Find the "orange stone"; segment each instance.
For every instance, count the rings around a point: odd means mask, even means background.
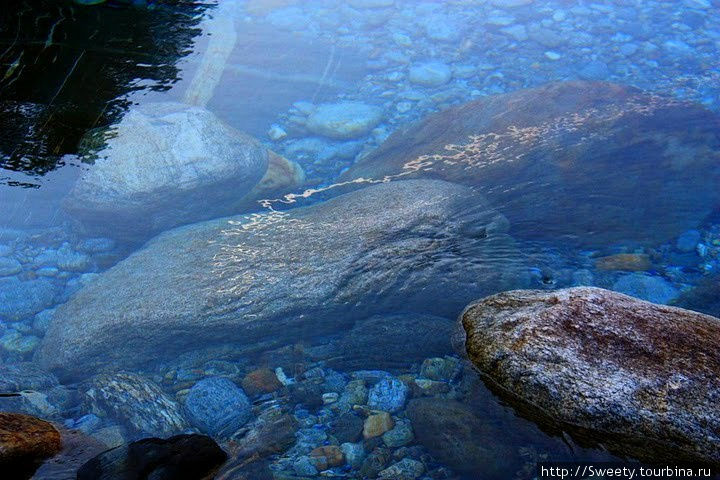
[[[324,446],[318,447],[311,451],[309,455],[313,463],[319,472],[334,467],[343,465],[345,462],[344,456],[340,448],[335,445]]]
[[[653,265],[648,255],[644,254],[617,254],[598,258],[594,261],[597,269],[604,270],[641,271],[646,271],[652,269]]]
[[[249,372],[244,378],[241,383],[243,388],[247,394],[251,396],[274,392],[282,387],[282,383],[278,379],[275,373],[271,370],[267,368],[262,368]]]
[[[27,415],[21,414],[0,412],[0,472],[12,472],[20,478],[31,475],[44,460],[55,455],[62,449],[61,434],[48,422]]]

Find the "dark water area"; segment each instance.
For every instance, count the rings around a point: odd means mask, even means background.
[[[530,399],[556,394],[556,377],[543,377],[572,347],[537,333],[496,355],[494,365],[523,354],[527,343],[548,341],[542,355],[523,357],[528,371],[509,390],[504,377],[467,354],[467,320],[458,321],[469,304],[499,292],[598,287],[650,302],[720,316],[720,5],[715,0],[653,1],[458,0],[417,2],[401,0],[251,0],[127,2],[29,1],[9,2],[0,20],[0,412],[20,412],[52,422],[63,437],[62,451],[40,454],[34,479],[97,478],[113,468],[152,464],[158,478],[175,478],[192,463],[194,479],[534,479],[539,462],[720,460],[715,413],[697,410],[716,394],[716,377],[706,362],[715,355],[698,347],[675,372],[631,371],[635,356],[613,365],[604,351],[576,357],[606,375],[601,389],[573,378],[556,397],[581,385],[582,394],[564,410],[586,405],[583,415],[560,418]],[[714,338],[717,319],[704,318],[707,338]],[[675,407],[683,416],[676,424],[662,416]],[[638,343],[635,337],[606,341],[610,346]],[[668,396],[642,404],[656,387]],[[642,358],[666,358],[649,345]],[[588,344],[611,329],[588,332]],[[572,319],[582,326],[584,309]]]

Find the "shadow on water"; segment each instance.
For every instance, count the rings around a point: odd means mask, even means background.
[[[178,79],[177,61],[190,52],[193,38],[201,32],[197,27],[202,13],[210,4],[186,1],[155,5],[153,9],[109,4],[92,7],[48,0],[30,0],[19,2],[8,2],[0,19],[0,123],[3,127],[0,137],[0,168],[36,176],[45,174],[63,164],[62,155],[76,153],[79,140],[88,129],[113,123],[129,106],[128,93],[145,89],[165,91]],[[27,178],[0,178],[0,183],[11,183],[27,187],[37,187],[37,183]]]

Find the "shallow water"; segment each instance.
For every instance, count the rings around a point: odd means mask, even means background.
[[[441,426],[413,419],[404,401],[393,412],[398,425],[413,420],[414,438],[385,442],[384,468],[404,458],[422,461],[425,478],[533,478],[538,460],[612,460],[623,452],[541,418],[491,391],[465,358],[455,319],[469,302],[503,290],[591,285],[718,315],[720,134],[720,5],[713,0],[659,1],[292,1],[225,1],[219,3],[153,2],[148,6],[39,1],[16,2],[0,20],[0,209],[0,393],[27,393],[0,398],[0,410],[23,411],[81,431],[108,447],[140,438],[200,430],[213,435],[232,456],[217,478],[287,478],[320,475],[306,464],[312,448],[338,442],[338,418],[351,410],[353,390],[393,375],[412,386],[409,397],[429,398]],[[252,413],[239,422],[240,405],[211,429],[188,405],[198,382],[219,375],[243,387],[253,404]],[[253,457],[238,446],[274,414],[291,418],[295,426],[279,447]],[[374,473],[348,461],[330,468],[332,478],[363,478]],[[43,466],[35,478],[67,478],[73,466]],[[432,374],[430,358],[442,358],[449,371]],[[237,400],[237,394],[212,392],[223,406]],[[375,439],[362,447],[370,454],[383,443]],[[107,377],[122,372],[141,377]]]

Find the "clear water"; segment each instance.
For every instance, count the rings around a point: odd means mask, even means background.
[[[205,377],[225,376],[248,391],[246,375],[260,368],[280,369],[293,385],[250,395],[254,409],[249,423],[212,433],[232,456],[217,478],[293,478],[310,449],[333,442],[346,383],[379,369],[413,384],[425,359],[443,357],[458,365],[429,392],[415,386],[410,396],[461,402],[475,427],[458,432],[451,419],[429,440],[419,424],[406,449],[387,446],[385,467],[406,456],[423,460],[428,478],[532,478],[537,460],[612,460],[601,439],[580,437],[524,411],[489,390],[462,354],[454,321],[468,302],[503,290],[594,285],[714,314],[719,310],[720,220],[717,195],[720,93],[720,6],[714,0],[627,1],[227,1],[216,4],[178,2],[131,6],[121,1],[92,6],[50,1],[14,2],[0,18],[0,353],[0,393],[26,393],[0,398],[0,410],[21,410],[82,431],[109,446],[147,436],[166,436],[199,427],[187,410],[188,390]],[[250,462],[236,447],[271,411],[296,419],[293,441]],[[92,394],[109,381],[97,374],[134,373],[166,394],[170,408],[138,393],[124,410],[115,405],[133,392],[125,383],[104,402]],[[610,82],[639,88],[647,94],[577,87],[571,94],[535,93],[506,99],[529,88],[573,80]],[[316,125],[319,107],[348,102],[365,105],[350,116],[357,128],[349,132]],[[242,143],[266,164],[209,166],[238,142],[235,130],[247,133]],[[283,156],[270,186],[244,197],[267,171],[267,149]],[[67,478],[73,465],[42,467],[36,478]],[[332,468],[336,477],[361,478],[369,472],[346,464]],[[164,409],[177,410],[182,422],[166,422]],[[480,101],[482,106],[443,114],[456,106]],[[441,118],[423,130],[412,125],[425,118]],[[135,417],[162,419],[138,427]],[[403,407],[394,414],[399,421],[408,416]],[[495,114],[499,125],[483,122]]]

